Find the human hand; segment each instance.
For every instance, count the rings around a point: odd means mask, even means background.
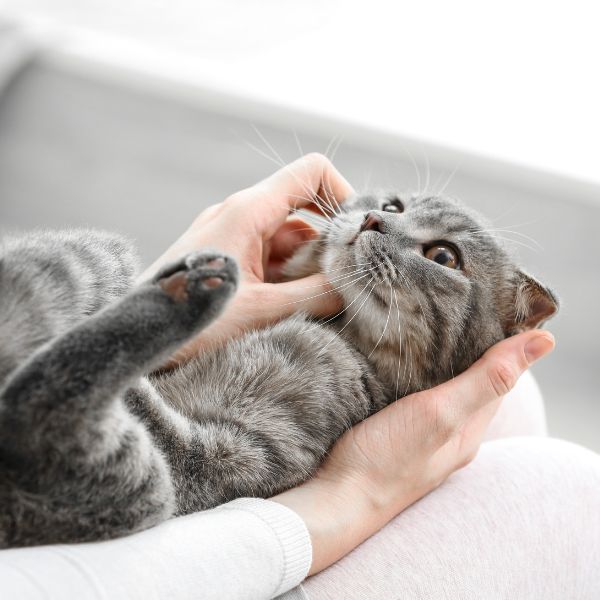
[[[178,351],[166,367],[172,366],[197,354],[200,349],[217,344],[250,329],[263,327],[301,310],[320,317],[332,314],[341,308],[341,300],[334,292],[323,274],[317,274],[291,282],[271,283],[277,276],[282,263],[290,256],[298,245],[316,236],[317,232],[300,220],[288,220],[290,213],[297,208],[317,208],[316,203],[334,208],[352,193],[352,188],[323,155],[310,154],[292,163],[256,185],[234,194],[221,203],[210,207],[201,213],[186,232],[141,277],[147,280],[165,264],[197,249],[211,247],[230,255],[238,261],[241,278],[238,291],[219,319]]]
[[[435,388],[402,398],[354,427],[338,440],[314,478],[271,499],[290,507],[303,518],[311,536],[313,547],[313,560],[309,574],[314,574],[332,564],[372,535],[403,510],[441,484],[451,473],[467,464],[475,457],[485,431],[504,395],[513,388],[521,374],[535,361],[551,351],[555,341],[549,332],[534,330],[503,340],[490,349],[464,373]]]

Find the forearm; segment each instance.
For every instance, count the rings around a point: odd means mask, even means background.
[[[300,516],[306,525],[311,539],[312,547],[312,560],[308,575],[313,575],[328,567],[347,554],[387,524],[393,517],[418,499],[424,493],[406,488],[405,492],[397,495],[393,501],[376,502],[370,494],[366,492],[361,484],[355,481],[318,477],[270,499],[290,508]]]
[[[306,576],[310,560],[310,542],[303,523],[296,514],[274,503],[258,499],[242,499],[205,512],[173,519],[151,529],[119,539],[98,543],[49,546],[0,551],[0,579],[2,583],[2,598],[26,600],[99,597],[139,599],[200,597],[207,600],[216,599],[272,598],[299,584]]]

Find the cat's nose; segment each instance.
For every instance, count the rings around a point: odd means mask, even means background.
[[[367,212],[365,216],[364,220],[360,227],[360,232],[366,231],[368,230],[383,233],[381,228],[383,220],[380,216],[373,212]]]

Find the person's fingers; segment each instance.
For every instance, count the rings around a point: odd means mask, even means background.
[[[274,293],[277,293],[279,308],[281,312],[280,317],[285,317],[299,311],[305,311],[317,317],[331,316],[342,309],[342,301],[324,275],[316,274],[300,279],[283,283],[272,284]]]
[[[319,236],[319,232],[300,219],[293,219],[285,222],[277,231],[273,237],[263,243],[263,270],[266,282],[275,282],[280,280],[283,275],[283,269],[287,261],[301,245],[314,238]]]
[[[254,186],[235,194],[228,199],[229,205],[239,206],[243,212],[260,210],[262,217],[257,223],[264,237],[271,237],[285,221],[292,209],[306,207],[315,203],[323,204],[333,211],[337,210],[337,205],[345,200],[354,191],[350,185],[325,156],[316,153],[307,155],[286,166]]]
[[[491,348],[467,370],[453,379],[425,393],[435,393],[441,416],[457,425],[490,403],[502,397],[512,389],[520,376],[532,363],[553,350],[555,343],[553,336],[548,331],[533,330],[509,338],[498,343]]]
[[[293,219],[285,222],[276,232],[270,240],[270,253],[269,258],[272,260],[283,260],[289,258],[299,246],[308,241],[315,238],[319,235],[318,231],[305,222],[299,219]]]
[[[443,442],[436,455],[440,465],[440,471],[444,472],[444,464],[452,469],[463,467],[475,458],[483,437],[505,394],[512,389],[520,376],[532,363],[554,349],[554,337],[548,332],[536,330],[521,334],[498,343],[486,352],[482,358],[455,379],[423,393],[421,401],[430,402],[430,407],[434,407],[435,423],[431,424],[435,430],[435,439]]]
[[[268,283],[275,283],[280,282],[283,277],[286,261],[282,260],[271,260],[264,268],[264,281]]]

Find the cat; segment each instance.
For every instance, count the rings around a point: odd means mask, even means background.
[[[355,196],[327,214],[327,224],[319,238],[302,246],[285,267],[288,279],[322,270],[343,299],[344,311],[331,319],[316,321],[302,314],[233,340],[170,371],[156,371],[176,349],[219,316],[236,289],[239,276],[235,261],[214,250],[195,252],[162,269],[151,281],[135,286],[136,262],[132,246],[116,235],[88,230],[36,232],[4,241],[0,257],[0,547],[108,539],[147,528],[170,517],[206,509],[240,496],[268,497],[310,478],[335,440],[351,426],[404,395],[439,384],[466,369],[494,343],[517,332],[537,327],[558,311],[558,300],[549,289],[519,268],[480,216],[451,198],[419,195],[374,194]]]

